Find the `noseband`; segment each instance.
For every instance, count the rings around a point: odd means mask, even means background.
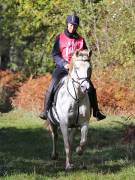
[[[87,77],[79,77],[77,70],[75,68],[75,72],[77,76],[77,80],[75,80],[75,79],[71,77],[72,79],[72,84],[74,89],[75,95],[75,97],[71,94],[69,89],[67,84],[67,89],[72,98],[77,102],[79,102],[79,97],[78,99],[77,94],[75,88],[75,83],[79,85],[81,88],[81,85],[84,83],[82,82],[89,81],[89,78]],[[82,80],[81,83],[79,82],[78,81],[78,80]],[[83,61],[81,60],[76,60],[79,61]],[[87,61],[89,62],[89,60],[84,60]],[[70,74],[70,76],[71,76],[71,75]]]

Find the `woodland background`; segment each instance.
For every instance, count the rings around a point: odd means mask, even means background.
[[[74,12],[80,17],[80,22],[79,33],[85,37],[88,47],[93,50],[92,62],[93,66],[93,74],[92,78],[97,89],[100,103],[102,107],[118,112],[134,113],[135,109],[135,50],[135,2],[132,0],[75,0],[71,1],[67,0],[14,0],[0,0],[0,65],[1,69],[0,76],[0,106],[2,110],[10,108],[11,106],[18,107],[27,107],[29,103],[30,109],[42,110],[42,108],[44,93],[48,85],[51,75],[47,74],[52,72],[54,65],[51,55],[52,48],[56,35],[60,32],[64,30],[66,16]]]
[[[33,180],[57,180],[81,179],[112,180],[135,180],[135,1],[133,0],[34,0],[0,0],[0,180],[16,180],[20,179]],[[92,61],[93,67],[92,80],[96,88],[100,109],[108,116],[104,121],[98,121],[92,117],[90,119],[87,148],[83,156],[79,157],[73,151],[73,158],[76,168],[73,172],[65,172],[64,166],[65,160],[65,152],[63,146],[63,141],[60,131],[59,134],[58,151],[60,156],[58,161],[50,161],[50,154],[52,147],[50,136],[43,122],[39,117],[39,114],[43,108],[44,95],[50,81],[52,72],[54,65],[51,55],[52,47],[56,36],[59,32],[63,31],[66,25],[65,22],[66,16],[76,11],[80,18],[79,33],[84,36],[88,47],[93,50]],[[74,148],[78,144],[80,137],[78,132],[74,142]],[[85,163],[87,169],[81,169],[80,165]]]

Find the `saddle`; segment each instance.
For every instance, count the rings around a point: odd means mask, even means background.
[[[54,90],[54,95],[53,106],[56,105],[56,101],[57,99],[58,93],[61,87],[63,86],[64,82],[63,78],[62,78],[57,85]]]

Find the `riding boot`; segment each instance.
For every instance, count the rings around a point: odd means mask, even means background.
[[[100,111],[98,105],[97,97],[96,90],[93,86],[92,89],[91,87],[88,93],[91,105],[93,109],[93,115],[98,121],[101,120],[105,119],[107,117],[102,113]]]
[[[49,110],[52,105],[53,101],[56,88],[58,83],[59,83],[60,79],[66,75],[67,75],[67,70],[66,70],[63,68],[56,68],[53,73],[52,75],[52,79],[50,83],[49,87],[46,93],[44,104],[44,108],[43,112],[38,116],[42,119],[47,119],[47,115]]]
[[[40,113],[39,117],[42,119],[47,120],[47,115],[50,108],[52,104],[54,96],[53,88],[53,84],[52,81],[47,91],[46,92],[44,103],[44,108],[43,112]]]

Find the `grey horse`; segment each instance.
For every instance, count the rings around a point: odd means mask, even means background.
[[[85,147],[86,146],[88,130],[89,122],[91,114],[91,111],[90,104],[87,91],[90,87],[90,82],[89,84],[92,69],[91,66],[90,58],[90,54],[88,50],[79,51],[79,50],[74,53],[74,54],[71,61],[68,76],[64,77],[61,82],[62,84],[58,91],[56,100],[55,105],[53,105],[49,111],[48,116],[49,128],[51,132],[53,145],[52,158],[53,159],[57,159],[58,154],[56,149],[58,136],[58,127],[60,127],[63,137],[66,156],[66,162],[65,169],[68,170],[73,168],[72,159],[72,150],[71,150],[73,138],[75,130],[79,127],[81,132],[81,137],[79,146],[76,149],[76,153],[77,151],[78,155],[82,155]]]

